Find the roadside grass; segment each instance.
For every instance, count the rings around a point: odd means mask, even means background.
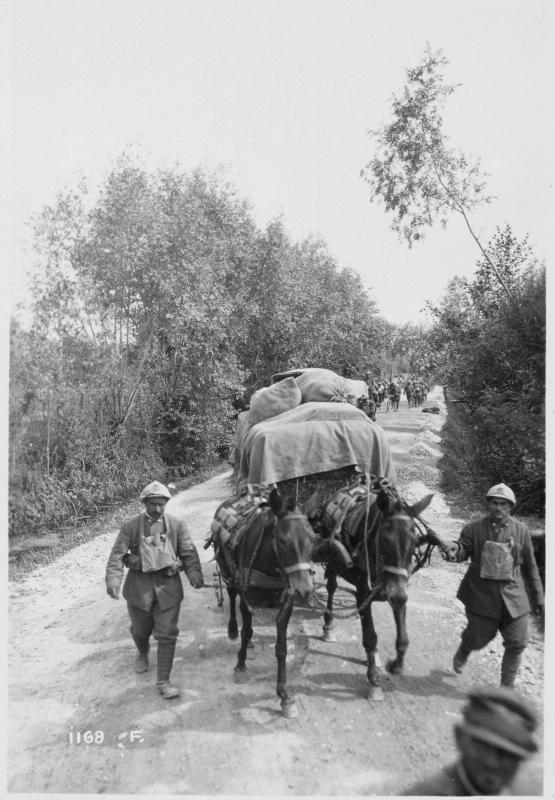
[[[41,535],[11,537],[9,541],[9,558],[8,577],[10,581],[18,582],[35,569],[51,563],[72,549],[93,539],[97,536],[119,528],[123,520],[137,512],[137,498],[116,503],[110,508],[80,523],[67,525],[56,531],[46,530]],[[230,468],[226,462],[213,467],[199,470],[174,482],[175,487],[174,494],[229,470]]]

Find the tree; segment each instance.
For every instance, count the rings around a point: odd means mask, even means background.
[[[123,153],[91,198],[85,183],[62,193],[35,218],[36,278],[33,287],[33,319],[30,331],[14,325],[12,332],[11,450],[12,478],[10,502],[12,530],[59,523],[73,513],[86,513],[116,497],[126,497],[149,478],[171,479],[224,459],[232,438],[234,417],[232,402],[237,391],[251,391],[269,383],[272,373],[290,366],[325,366],[338,370],[362,371],[367,360],[366,344],[373,343],[373,357],[380,358],[383,341],[373,302],[355,273],[338,267],[323,242],[308,240],[295,245],[278,219],[262,231],[255,226],[249,207],[218,174],[174,169],[149,171],[135,159]],[[28,509],[37,511],[30,524]]]
[[[519,241],[508,226],[497,232],[486,248],[491,259],[479,260],[474,280],[454,279],[441,303],[431,310],[436,321],[430,337],[437,351],[438,372],[441,379],[460,394],[464,411],[457,414],[464,422],[468,444],[465,468],[460,470],[469,481],[485,483],[503,480],[514,487],[524,510],[543,511],[544,497],[545,451],[544,437],[545,355],[545,269],[535,261],[526,240]],[[515,324],[514,307],[500,287],[490,265],[495,257],[506,284],[521,300],[519,324]]]
[[[461,152],[449,146],[449,140],[443,129],[442,111],[447,99],[458,86],[444,82],[443,69],[448,63],[441,50],[433,51],[428,43],[423,60],[416,66],[407,70],[407,82],[401,93],[392,99],[393,121],[380,129],[368,131],[370,138],[377,143],[378,154],[361,170],[361,176],[370,186],[372,200],[381,199],[392,216],[392,227],[410,246],[422,238],[437,218],[444,228],[452,211],[459,214],[506,295],[518,306],[518,300],[505,281],[498,264],[490,258],[471,225],[469,213],[477,206],[491,201],[485,190],[485,175],[478,160],[471,161]]]

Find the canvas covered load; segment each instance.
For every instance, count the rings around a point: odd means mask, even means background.
[[[247,482],[267,485],[294,478],[355,466],[362,472],[385,477],[395,483],[395,475],[389,447],[383,429],[369,420],[365,413],[348,403],[330,402],[307,402],[279,415],[265,420],[251,427],[242,440],[239,471],[239,477]]]
[[[302,401],[302,396],[301,391],[293,377],[289,377],[268,387],[265,387],[255,392],[250,399],[249,424],[253,425],[265,419],[278,415],[299,405]]]
[[[303,403],[312,402],[346,402],[355,404],[360,397],[367,396],[368,390],[365,382],[345,378],[330,370],[322,368],[308,368],[295,378],[296,383],[301,393]]]

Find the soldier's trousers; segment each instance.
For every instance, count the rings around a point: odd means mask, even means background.
[[[150,610],[146,611],[128,602],[128,611],[131,622],[131,634],[140,652],[145,653],[148,649],[148,643],[151,635],[159,642],[175,642],[179,633],[178,622],[180,603],[162,610],[155,599]]]
[[[467,651],[479,650],[486,646],[495,636],[499,630],[506,650],[521,653],[526,646],[528,639],[528,622],[529,614],[527,613],[515,618],[511,617],[504,607],[500,619],[494,619],[466,611],[467,625],[461,636],[462,647]]]

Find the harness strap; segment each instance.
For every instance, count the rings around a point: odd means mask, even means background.
[[[238,570],[236,578],[234,582],[240,589],[245,590],[249,588],[257,588],[277,590],[283,589],[286,585],[284,580],[280,577],[270,576],[251,567],[248,570],[244,568]]]
[[[387,566],[385,565],[381,567],[382,571],[388,572],[404,576],[408,578],[409,573],[407,569],[399,567],[391,566]]]
[[[286,567],[281,567],[286,574],[290,574],[299,571],[306,570],[310,570],[312,567],[311,563],[307,562],[300,562],[293,565]]]

